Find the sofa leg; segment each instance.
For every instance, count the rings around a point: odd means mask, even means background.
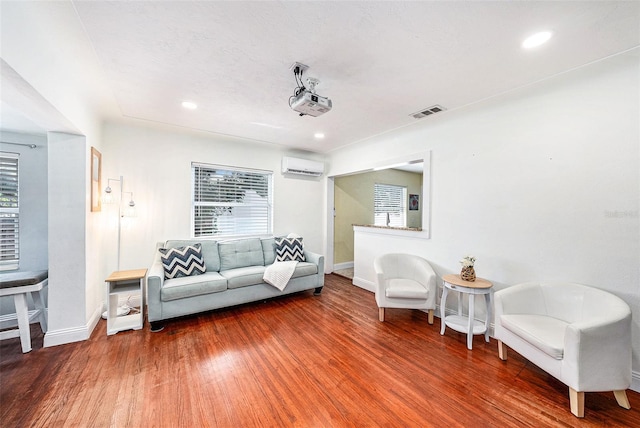
[[[508,360],[507,359],[507,348],[505,344],[500,340],[498,340],[498,344],[499,358],[504,361]]]
[[[429,309],[428,312],[428,324],[433,325],[434,321],[434,311],[433,309]]]
[[[160,322],[150,322],[150,331],[153,332],[159,332],[163,330],[164,328],[164,324]]]
[[[322,291],[323,287],[319,287],[315,288],[313,295],[314,294],[316,296],[320,295]]]
[[[381,307],[379,309],[379,321],[384,322],[385,312],[385,308]]]
[[[626,390],[615,390],[617,391],[613,391],[615,396],[616,400],[620,407],[622,407],[626,409],[630,409],[631,407],[628,398],[626,394]]]
[[[571,411],[576,417],[583,418],[584,416],[584,403],[585,395],[584,391],[579,392],[574,389],[570,387],[569,389],[570,405]]]

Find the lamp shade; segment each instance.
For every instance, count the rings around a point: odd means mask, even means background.
[[[113,193],[111,187],[107,186],[104,191],[102,198],[102,203],[107,204],[112,204],[116,201],[114,201]]]
[[[130,201],[124,209],[123,207],[123,211],[122,213],[123,217],[136,217],[135,201],[131,200]]]

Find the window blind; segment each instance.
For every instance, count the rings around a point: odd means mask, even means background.
[[[406,209],[407,191],[406,187],[393,185],[375,183],[374,188],[374,224],[381,226],[406,227]]]
[[[193,208],[192,212],[194,237],[215,236],[234,236],[272,234],[272,172],[193,163],[192,167],[193,177]]]
[[[14,270],[19,268],[19,159],[17,154],[3,153],[0,156],[0,270]]]

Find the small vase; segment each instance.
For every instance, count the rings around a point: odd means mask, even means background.
[[[460,276],[462,280],[471,282],[475,281],[476,277],[475,271],[473,266],[467,266],[462,268]]]

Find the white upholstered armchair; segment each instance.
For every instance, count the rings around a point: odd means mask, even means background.
[[[428,324],[433,324],[434,310],[436,306],[436,275],[431,266],[426,260],[416,255],[397,253],[380,255],[374,261],[374,267],[376,274],[376,288],[375,297],[379,310],[379,320],[384,322],[385,308],[399,308],[428,310]]]
[[[629,409],[630,405],[625,393],[631,382],[631,312],[629,306],[621,299],[606,291],[574,283],[526,283],[509,287],[494,293],[495,311],[495,337],[498,341],[499,357],[503,360],[507,359],[507,346],[568,386],[571,412],[578,417],[584,417],[584,392],[613,391],[619,406]]]

